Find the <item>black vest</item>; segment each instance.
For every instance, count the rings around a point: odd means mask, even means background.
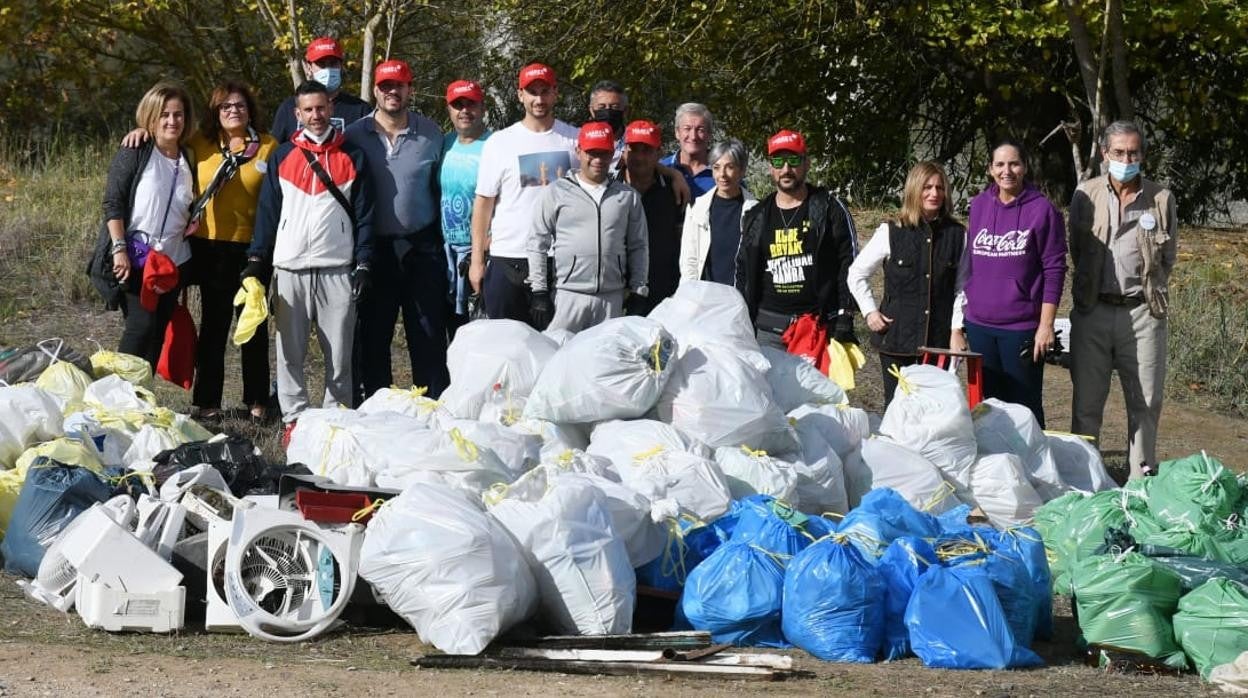
[[[882,353],[900,355],[916,355],[919,346],[948,348],[958,268],[965,244],[965,227],[953,220],[939,220],[930,225],[925,223],[916,228],[906,228],[894,223],[889,224],[889,256],[884,265],[884,297],[879,311],[894,320],[885,334],[872,334],[872,344]]]

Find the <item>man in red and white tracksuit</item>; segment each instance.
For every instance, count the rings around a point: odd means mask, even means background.
[[[274,269],[273,313],[277,330],[276,369],[279,402],[285,423],[284,442],[299,416],[309,406],[304,371],[308,337],[315,322],[325,364],[325,392],[323,407],[352,404],[351,355],[357,305],[370,286],[369,266],[372,249],[372,195],[364,153],[346,142],[342,132],[331,125],[332,107],[325,86],[310,80],[296,90],[296,111],[303,128],[277,148],[269,160],[259,199],[248,264],[242,275],[264,278],[270,264]],[[322,179],[328,177],[337,192]]]

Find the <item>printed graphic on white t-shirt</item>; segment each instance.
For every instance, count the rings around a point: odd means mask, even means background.
[[[545,186],[564,176],[569,170],[571,166],[571,159],[569,153],[565,150],[525,154],[518,157],[517,169],[520,175],[520,187]]]

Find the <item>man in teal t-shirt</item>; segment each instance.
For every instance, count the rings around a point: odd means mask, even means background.
[[[486,129],[483,120],[483,90],[477,82],[461,80],[449,84],[446,95],[448,113],[454,130],[445,135],[440,173],[442,231],[447,254],[452,314],[447,326],[452,339],[457,328],[468,322],[468,299],[471,292],[466,271],[471,255],[471,218],[475,194],[478,168],[484,143],[492,132]]]

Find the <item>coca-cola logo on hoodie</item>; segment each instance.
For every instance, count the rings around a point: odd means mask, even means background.
[[[1032,232],[1031,228],[1023,230],[1013,230],[998,234],[991,233],[987,228],[983,228],[974,235],[972,242],[973,251],[975,255],[990,257],[1011,257],[1024,255]]]

